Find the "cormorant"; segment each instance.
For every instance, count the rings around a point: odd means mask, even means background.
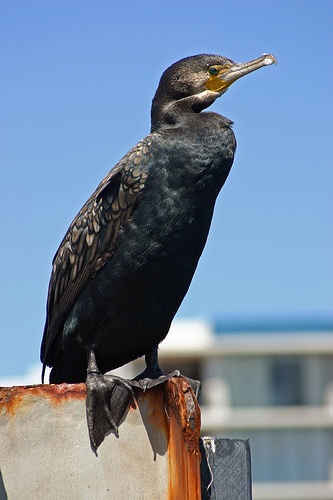
[[[108,424],[116,431],[121,415],[116,415],[121,398],[128,402],[124,394],[131,392],[131,382],[103,374],[145,354],[147,369],[137,377],[149,387],[149,379],[155,379],[163,375],[158,363],[157,347],[167,334],[171,323],[188,289],[207,238],[216,199],[229,173],[233,160],[236,144],[231,121],[216,113],[202,112],[227,90],[230,85],[239,78],[259,68],[276,63],[275,56],[265,55],[247,63],[237,63],[218,55],[203,54],[182,59],[171,66],[163,73],[152,103],[151,116],[151,133],[126,154],[106,176],[72,222],[54,258],[48,293],[46,321],[41,349],[41,360],[43,364],[43,379],[46,364],[51,367],[50,383],[87,383],[87,415],[92,447],[95,451],[102,440]],[[102,430],[94,431],[101,424]]]

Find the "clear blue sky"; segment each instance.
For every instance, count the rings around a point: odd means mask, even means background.
[[[209,319],[226,316],[330,315],[332,311],[333,285],[332,250],[332,157],[333,1],[248,1],[204,3],[200,1],[130,1],[125,2],[70,0],[63,1],[35,0],[28,1],[3,0],[0,9],[1,67],[1,156],[0,334],[1,338],[0,375],[22,373],[39,359],[39,349],[45,318],[45,305],[52,258],[70,222],[106,173],[150,129],[150,104],[161,74],[170,64],[185,56],[206,52],[224,55],[236,61],[250,60],[268,51],[277,57],[278,65],[265,68],[238,81],[211,109],[233,120],[238,147],[232,172],[218,200],[209,239],[190,290],[179,312],[184,317],[201,316]]]

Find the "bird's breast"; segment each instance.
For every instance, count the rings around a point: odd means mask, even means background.
[[[109,351],[118,345],[120,350],[134,330],[139,338],[147,338],[147,343],[159,343],[168,331],[170,324],[188,289],[207,238],[216,198],[230,170],[233,156],[232,140],[223,134],[218,145],[211,135],[204,137],[187,131],[188,136],[172,130],[169,134],[153,134],[149,156],[144,163],[147,175],[143,192],[137,206],[130,217],[119,230],[116,250],[107,264],[90,283],[86,293],[93,298],[88,301],[93,303],[98,324],[94,326],[101,350]]]

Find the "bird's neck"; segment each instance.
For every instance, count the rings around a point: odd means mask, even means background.
[[[197,114],[212,104],[219,95],[215,92],[205,91],[198,94],[187,96],[176,100],[162,94],[162,96],[158,89],[152,102],[151,115],[151,132],[154,132],[166,127],[178,126],[190,115]]]

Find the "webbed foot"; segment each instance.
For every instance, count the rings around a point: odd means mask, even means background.
[[[160,373],[156,372],[152,374],[146,370],[140,374],[132,380],[130,382],[132,386],[137,387],[143,390],[143,392],[165,382],[173,377],[177,377],[181,376],[181,375],[178,369],[168,374],[164,374],[160,369]]]
[[[133,391],[130,383],[119,377],[108,375],[103,375],[97,368],[94,351],[90,350],[88,354],[88,367],[86,383],[87,387],[86,408],[87,423],[91,446],[97,456],[97,449],[104,439],[107,432],[112,430],[118,438],[118,427],[127,409],[129,403],[133,396]]]

